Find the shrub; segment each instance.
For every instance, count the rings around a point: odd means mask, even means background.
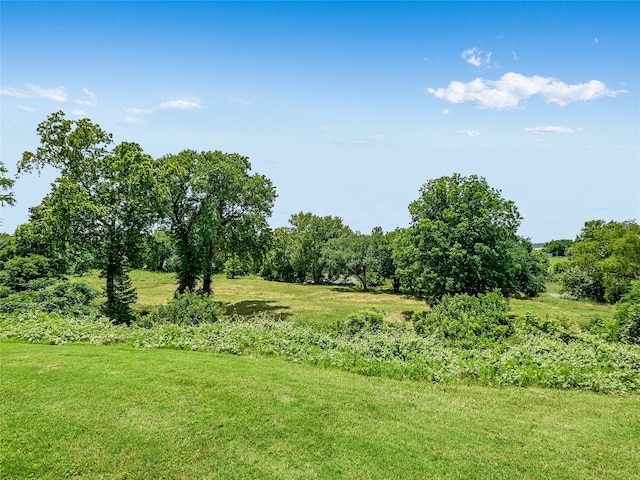
[[[96,313],[88,306],[100,293],[84,283],[46,278],[29,281],[27,290],[11,294],[0,300],[0,313],[25,313],[32,310],[47,312],[86,314]]]
[[[475,346],[488,345],[508,337],[513,333],[513,325],[507,314],[509,307],[508,301],[497,291],[476,296],[465,294],[445,295],[437,305],[429,312],[414,313],[412,320],[415,332],[421,335],[434,335],[443,337],[449,343],[467,348]]]
[[[594,275],[580,267],[574,265],[566,268],[564,272],[559,275],[563,291],[569,293],[572,297],[580,299],[589,299],[600,302],[604,302],[605,298],[605,288],[601,281],[594,277]]]
[[[336,325],[336,330],[338,334],[353,336],[365,332],[378,332],[382,329],[384,320],[384,313],[376,308],[372,308],[367,310],[361,310],[355,313],[349,314],[345,320],[338,321]]]
[[[182,325],[197,325],[217,322],[222,315],[224,308],[220,303],[212,301],[209,296],[188,292],[178,295],[166,304],[159,307],[152,311],[142,323],[144,325],[160,323],[166,323]]]
[[[76,312],[88,313],[89,311],[80,307],[88,307],[93,300],[99,295],[99,292],[85,283],[64,280],[62,281],[57,281],[33,293],[33,300],[37,305],[38,309],[49,312],[69,313]]]
[[[624,295],[618,304],[616,316],[619,326],[619,332],[621,339],[630,343],[640,343],[640,281],[636,281],[632,283],[631,288],[628,293]]]
[[[17,292],[27,290],[29,281],[48,276],[50,269],[50,262],[46,257],[39,255],[32,255],[23,257],[14,257],[4,263],[4,268],[0,273],[0,284],[8,287]]]

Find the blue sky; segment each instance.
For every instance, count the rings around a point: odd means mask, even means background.
[[[0,1],[0,65],[1,161],[13,172],[23,151],[37,148],[36,126],[52,112],[63,109],[70,119],[87,117],[114,135],[115,142],[135,141],[154,157],[189,149],[233,151],[250,157],[254,171],[271,178],[278,193],[271,226],[285,226],[290,215],[302,211],[342,217],[346,224],[364,233],[379,225],[386,231],[409,225],[408,206],[426,181],[456,172],[482,176],[507,199],[515,201],[523,218],[520,234],[538,241],[575,237],[587,219],[640,220],[640,2],[14,2]],[[54,172],[18,178],[15,189],[18,205],[1,209],[2,229],[10,233],[28,218],[28,209],[48,193]]]

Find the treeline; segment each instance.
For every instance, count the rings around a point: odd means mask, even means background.
[[[433,306],[445,295],[466,294],[475,295],[498,291],[504,296],[519,295],[534,296],[543,291],[547,279],[549,254],[569,254],[571,266],[558,273],[569,292],[576,297],[613,302],[620,299],[640,276],[640,234],[634,222],[589,222],[575,241],[551,243],[547,251],[535,249],[529,240],[516,235],[522,219],[514,203],[505,199],[481,177],[454,175],[428,181],[421,189],[418,198],[409,205],[411,225],[387,233],[378,227],[367,233],[354,231],[339,218],[302,212],[292,215],[287,226],[271,230],[267,224],[276,198],[275,187],[267,177],[252,172],[248,158],[234,153],[185,151],[155,159],[144,153],[138,143],[124,142],[114,146],[111,135],[87,119],[67,120],[63,112],[54,113],[37,127],[41,145],[33,152],[25,152],[18,166],[19,174],[51,166],[60,173],[39,205],[30,209],[29,222],[0,239],[0,297],[30,289],[31,282],[98,269],[105,280],[103,312],[116,323],[130,323],[136,296],[127,272],[135,268],[175,272],[178,295],[187,292],[213,293],[212,276],[223,271],[231,277],[251,272],[270,280],[305,283],[356,282],[365,290],[388,283],[396,290],[421,295]],[[12,204],[11,182],[0,169],[0,201]]]

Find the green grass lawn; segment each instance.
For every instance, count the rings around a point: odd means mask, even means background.
[[[66,345],[61,347],[2,341],[0,345],[0,478],[175,479],[286,479],[301,478],[396,479],[440,478],[463,479],[636,479],[640,470],[640,396],[610,396],[577,391],[449,386],[368,377],[269,358],[256,358],[173,350],[138,350],[125,346]]]

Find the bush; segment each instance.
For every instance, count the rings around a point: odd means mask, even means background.
[[[220,303],[212,301],[209,296],[202,295],[195,293],[188,292],[178,295],[166,304],[155,309],[143,320],[141,324],[147,326],[159,323],[167,323],[181,325],[198,325],[208,323],[214,323],[220,319],[224,310],[223,306]]]
[[[12,290],[18,292],[26,290],[30,281],[36,279],[48,276],[50,269],[50,262],[46,257],[39,255],[32,255],[23,257],[14,257],[5,262],[3,270],[0,273],[0,285],[8,286]]]
[[[631,288],[628,293],[624,295],[618,304],[616,316],[619,326],[619,332],[621,339],[630,343],[636,343],[640,344],[640,281],[636,281],[632,283]]]
[[[63,314],[73,313],[78,314],[87,314],[96,313],[88,306],[100,293],[84,283],[46,278],[29,281],[27,290],[11,294],[0,300],[0,313],[25,313],[32,310],[37,310],[45,312],[55,312]]]
[[[487,346],[510,336],[514,331],[511,319],[508,318],[507,313],[509,306],[508,301],[497,290],[491,293],[472,296],[467,294],[445,295],[437,305],[429,312],[414,313],[412,320],[415,332],[422,336],[431,335],[441,336],[451,344],[467,348],[475,346]]]
[[[352,336],[365,332],[378,332],[382,329],[384,320],[384,313],[376,308],[372,308],[367,310],[361,310],[353,314],[349,314],[345,320],[337,322],[336,327],[337,334]]]
[[[569,266],[563,273],[559,275],[563,291],[569,293],[572,297],[580,299],[590,299],[599,302],[605,302],[605,288],[601,281],[595,278],[594,275],[577,266]]]

